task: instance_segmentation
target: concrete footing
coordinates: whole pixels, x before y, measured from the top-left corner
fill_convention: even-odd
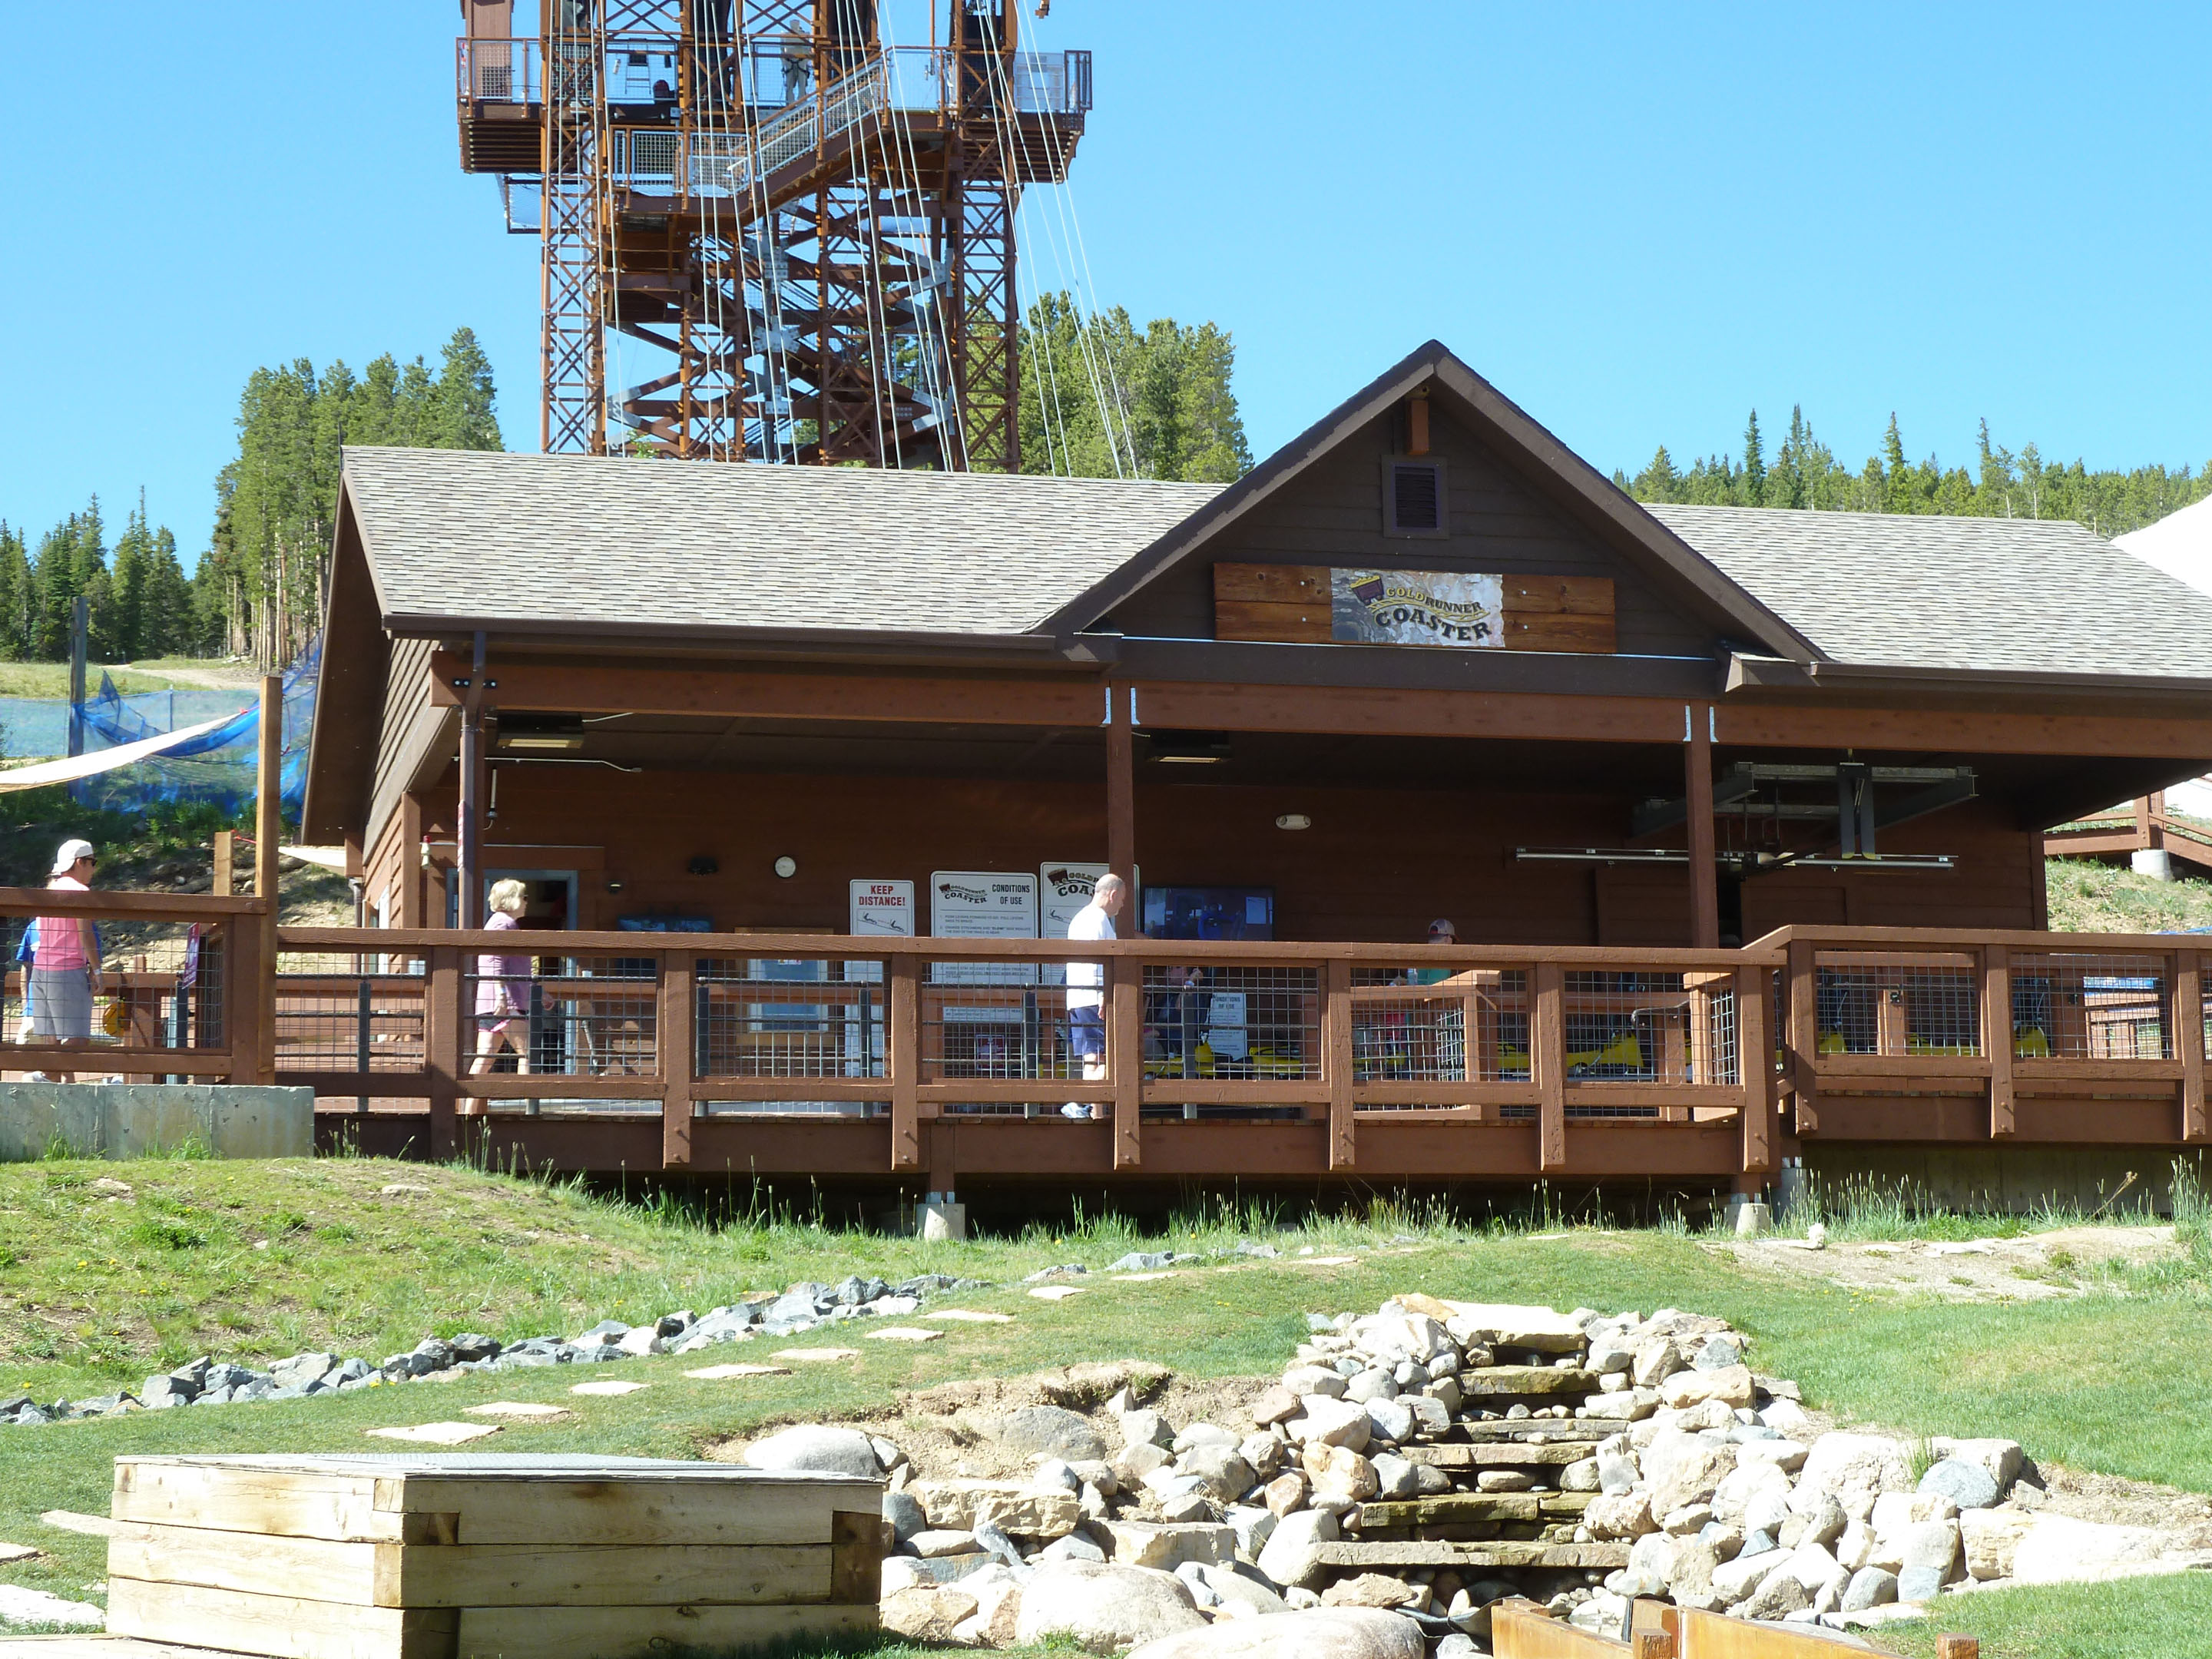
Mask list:
[[[0,1084],[0,1162],[38,1159],[52,1152],[86,1158],[128,1158],[158,1155],[196,1147],[216,1158],[244,1158],[313,1156],[313,1090],[249,1085],[9,1083]]]
[[[2172,882],[2176,878],[2171,854],[2164,848],[2137,849],[2130,854],[2131,868],[2135,873],[2163,882]]]

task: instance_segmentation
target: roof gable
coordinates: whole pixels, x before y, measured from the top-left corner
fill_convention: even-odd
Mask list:
[[[1808,641],[1780,617],[1656,520],[1437,342],[1431,341],[1382,374],[1131,559],[1085,589],[1048,619],[1047,627],[1061,635],[1091,627],[1175,567],[1190,558],[1390,413],[1413,392],[1425,387],[1514,476],[1648,575],[1676,602],[1704,617],[1717,630],[1760,644],[1778,656],[1807,660],[1817,654]],[[1408,553],[1406,564],[1419,565],[1419,554]]]

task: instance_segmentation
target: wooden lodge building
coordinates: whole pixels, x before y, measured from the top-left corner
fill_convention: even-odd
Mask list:
[[[2183,1145],[2203,1135],[2202,982],[2188,942],[2047,936],[2042,831],[2212,767],[2212,601],[2072,524],[1639,505],[1435,343],[1390,368],[1232,486],[368,448],[347,452],[304,836],[352,848],[368,916],[391,944],[374,961],[391,1018],[307,995],[336,933],[285,939],[302,1000],[276,1018],[277,1066],[349,1110],[372,1080],[377,1133],[486,1135],[494,1149],[571,1166],[878,1177],[923,1192],[1025,1179],[1646,1180],[1747,1190],[1823,1151]],[[531,1070],[476,1075],[477,940],[489,882],[527,883]],[[1066,1048],[1064,963],[1109,958],[1108,1074],[1086,1078]],[[1140,883],[1115,945],[1066,946],[1065,918],[1106,866]],[[1455,923],[1456,945],[1425,945],[1433,918]]]

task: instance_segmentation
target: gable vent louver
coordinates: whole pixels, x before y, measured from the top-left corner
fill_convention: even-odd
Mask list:
[[[1440,533],[1444,530],[1442,468],[1438,462],[1399,461],[1391,464],[1388,507],[1390,532],[1400,533]]]

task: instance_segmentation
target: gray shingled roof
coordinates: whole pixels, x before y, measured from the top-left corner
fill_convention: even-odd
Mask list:
[[[1786,619],[1831,659],[1852,665],[2145,676],[2203,676],[2212,672],[2212,600],[2072,522],[1893,515],[1655,504],[1649,509],[1691,546]]]
[[[396,618],[488,617],[564,627],[602,623],[991,635],[1024,633],[1216,495],[1218,485],[761,465],[695,465],[603,457],[356,447],[346,450],[344,468],[386,614]]]

